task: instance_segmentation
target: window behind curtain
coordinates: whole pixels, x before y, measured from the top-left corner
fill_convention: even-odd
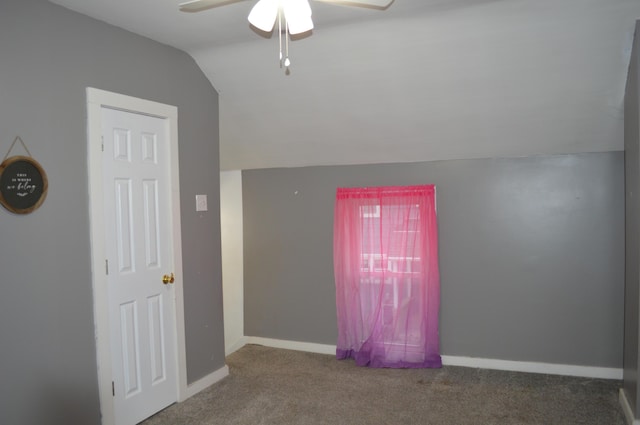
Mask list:
[[[337,358],[354,358],[357,364],[375,367],[440,367],[438,332],[439,282],[437,247],[437,227],[435,205],[435,187],[431,185],[398,187],[352,188],[337,189],[334,228],[334,261],[339,334],[337,348]]]

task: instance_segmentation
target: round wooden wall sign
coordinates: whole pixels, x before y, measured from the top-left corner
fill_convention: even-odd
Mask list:
[[[27,214],[32,212],[38,208],[43,203],[47,193],[48,185],[48,181],[45,173],[40,164],[31,157],[19,156],[15,156],[5,159],[0,165],[0,203],[8,210],[17,214]]]

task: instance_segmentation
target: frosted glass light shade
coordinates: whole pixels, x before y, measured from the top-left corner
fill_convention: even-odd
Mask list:
[[[289,34],[297,34],[309,31],[313,29],[313,23],[311,18],[312,12],[311,8],[307,0],[282,0],[284,14],[289,30]]]
[[[248,17],[248,21],[254,26],[259,29],[266,32],[272,32],[277,16],[280,0],[259,0],[252,9]]]

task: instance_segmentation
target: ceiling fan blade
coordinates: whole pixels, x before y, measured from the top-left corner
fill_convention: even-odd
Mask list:
[[[245,0],[191,0],[179,4],[179,10],[183,12],[190,12],[190,13],[203,11],[208,9],[226,5]]]
[[[348,6],[360,7],[373,9],[384,10],[388,8],[395,0],[315,0],[317,1],[336,4]]]

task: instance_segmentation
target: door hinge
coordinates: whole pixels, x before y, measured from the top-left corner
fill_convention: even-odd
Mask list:
[[[114,381],[112,381],[112,395],[115,396],[115,388]]]
[[[107,276],[109,273],[108,263],[108,259],[105,259],[105,270]]]
[[[104,136],[101,136],[101,149],[103,153],[104,151]]]

